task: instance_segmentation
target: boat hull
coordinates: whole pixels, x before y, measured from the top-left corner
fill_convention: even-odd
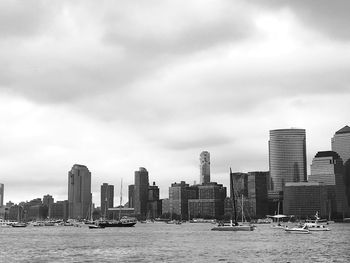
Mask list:
[[[126,223],[120,222],[111,223],[107,222],[105,223],[99,223],[99,226],[104,227],[132,227],[137,223],[135,222],[130,222]]]
[[[253,231],[254,229],[254,227],[252,226],[218,226],[211,229],[213,231]]]
[[[303,234],[310,234],[310,231],[306,229],[293,228],[289,229],[287,228],[284,230],[288,233]]]

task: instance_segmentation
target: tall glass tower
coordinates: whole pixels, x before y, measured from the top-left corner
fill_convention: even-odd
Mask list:
[[[90,217],[92,204],[91,183],[91,174],[87,167],[83,165],[75,164],[72,168],[68,173],[68,210],[69,208],[68,215],[69,218],[78,219],[82,218],[87,219]]]
[[[270,130],[269,151],[269,161],[270,175],[269,190],[276,192],[283,191],[284,184],[288,182],[298,182],[307,180],[306,155],[306,134],[305,129],[277,129],[275,130]]]
[[[133,202],[134,204],[135,214],[146,216],[147,214],[148,191],[149,183],[149,179],[148,172],[145,168],[141,167],[140,167],[138,171],[135,171],[134,190],[133,188],[134,194],[134,198]]]
[[[206,151],[202,151],[200,155],[200,184],[210,183],[210,153]]]

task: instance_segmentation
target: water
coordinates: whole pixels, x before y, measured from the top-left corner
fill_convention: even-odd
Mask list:
[[[195,224],[185,223],[181,225],[168,225],[164,223],[144,224],[138,224],[132,228],[122,228],[90,229],[86,227],[38,227],[16,228],[0,228],[0,262],[153,262],[350,262],[350,224],[330,224],[331,231],[308,234],[291,234],[279,229],[273,229],[268,225],[259,225],[255,231],[249,232],[222,232],[210,231],[212,224]]]

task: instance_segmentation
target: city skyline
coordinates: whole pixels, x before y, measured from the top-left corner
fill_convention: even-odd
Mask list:
[[[115,203],[119,204],[120,181],[123,177],[123,201],[127,200],[127,186],[133,184],[135,170],[144,166],[159,187],[161,199],[168,196],[168,188],[174,181],[199,182],[198,156],[203,150],[211,153],[210,180],[229,186],[229,167],[238,172],[267,171],[269,130],[297,127],[306,130],[307,169],[309,175],[311,161],[317,152],[331,150],[331,139],[338,130],[349,124],[350,70],[349,17],[347,13],[350,3],[339,1],[329,4],[324,0],[314,4],[309,1],[163,1],[159,3],[137,1],[123,3],[86,1],[82,2],[56,1],[49,5],[41,1],[16,2],[4,0],[0,4],[1,31],[0,36],[0,159],[0,183],[4,183],[4,202],[26,201],[49,194],[56,200],[67,200],[67,171],[75,164],[85,164],[91,172],[91,187],[94,203],[100,204],[100,185],[105,182],[115,186]]]

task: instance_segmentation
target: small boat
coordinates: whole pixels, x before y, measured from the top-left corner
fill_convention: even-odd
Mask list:
[[[251,225],[245,225],[233,224],[232,220],[231,220],[229,225],[221,224],[211,229],[213,231],[253,231],[255,227]]]
[[[11,227],[27,227],[27,224],[25,223],[16,223],[11,225],[13,226]]]
[[[103,229],[106,227],[102,225],[91,225],[91,223],[88,227],[90,228],[88,229]]]
[[[295,227],[291,228],[287,227],[285,229],[286,232],[290,233],[305,234],[310,234],[310,232],[307,226],[305,224],[301,227]]]

